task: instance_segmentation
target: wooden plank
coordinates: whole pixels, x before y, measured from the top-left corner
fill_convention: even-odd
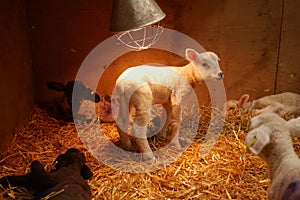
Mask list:
[[[300,8],[300,1],[294,0],[285,0],[284,9],[284,14],[282,28],[282,34],[281,39],[278,70],[278,74],[276,86],[276,93],[284,92],[285,91],[290,91],[300,93],[300,37],[299,39],[300,31],[300,16],[299,12]]]
[[[26,29],[27,27],[25,1],[14,1],[6,0],[0,2],[0,76],[1,74],[0,83],[1,98],[0,105],[1,109],[0,116],[0,151],[2,151],[8,147],[9,147],[14,137],[15,129],[20,128],[26,123],[30,116],[34,101],[34,87],[33,82],[34,82],[31,58],[30,55],[30,46],[28,41]]]

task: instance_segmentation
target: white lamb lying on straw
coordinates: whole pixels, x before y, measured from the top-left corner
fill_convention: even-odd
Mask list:
[[[171,142],[175,146],[180,147],[177,134],[180,127],[181,118],[180,113],[181,109],[180,104],[198,83],[202,82],[206,79],[215,79],[220,80],[224,77],[218,62],[219,58],[214,52],[207,52],[199,53],[192,49],[186,49],[186,58],[190,63],[183,67],[157,66],[144,65],[130,68],[124,71],[119,77],[116,82],[116,91],[120,106],[117,121],[120,138],[122,147],[126,149],[130,149],[132,145],[128,135],[129,115],[130,111],[127,108],[135,109],[135,115],[133,122],[131,134],[138,146],[144,160],[153,160],[154,156],[148,143],[146,134],[147,126],[146,126],[150,119],[150,112],[152,105],[157,104],[163,105],[167,114],[167,118],[161,132],[163,138],[169,125],[171,126],[171,138],[173,138]]]
[[[293,200],[300,199],[300,161],[294,150],[288,123],[281,117],[274,113],[263,113],[251,119],[250,131],[246,137],[246,142],[247,146],[253,153],[257,154],[267,162],[270,173],[271,183],[269,190],[268,198],[272,200]]]
[[[253,109],[254,109],[258,111],[258,113],[267,112],[274,112],[280,114],[291,114],[296,116],[300,116],[300,94],[289,92],[285,92],[283,93],[273,95],[265,96],[256,100],[251,101],[253,102],[248,102],[249,98],[249,94],[243,94],[239,100],[230,100],[225,103],[225,108],[227,116],[231,109],[240,108],[247,112]]]
[[[290,119],[287,123],[289,128],[289,130],[292,136],[295,136],[300,137],[300,117],[294,119]]]

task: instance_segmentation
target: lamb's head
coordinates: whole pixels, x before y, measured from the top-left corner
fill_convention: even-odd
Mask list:
[[[229,100],[225,103],[224,108],[225,106],[224,110],[225,109],[227,115],[231,110],[240,109],[244,109],[246,110],[247,108],[248,110],[246,102],[247,103],[249,99],[249,95],[247,94],[243,94],[240,98],[239,100]]]
[[[255,154],[260,154],[264,147],[270,143],[272,139],[272,134],[276,135],[276,137],[285,137],[284,134],[289,135],[288,127],[286,121],[275,113],[264,113],[254,117],[251,119],[250,130],[246,137],[246,141],[245,141],[248,148]]]
[[[224,77],[222,70],[220,69],[219,62],[219,58],[215,53],[211,52],[205,52],[199,53],[193,49],[188,48],[187,50],[186,48],[186,57],[188,61],[192,64],[201,75],[204,79],[213,79],[222,80]]]
[[[50,172],[52,173],[58,171],[60,168],[65,167],[75,166],[75,169],[79,168],[81,176],[86,180],[90,179],[93,175],[93,174],[90,169],[86,164],[86,160],[84,154],[79,150],[75,148],[70,148],[63,154],[61,154],[55,159],[53,168],[52,168]]]
[[[300,181],[298,180],[295,181],[289,184],[288,188],[285,191],[283,195],[283,198],[281,199],[288,200],[296,200],[300,199]]]
[[[44,168],[42,164],[37,160],[34,160],[30,165],[30,169],[32,173],[44,172]]]
[[[60,92],[64,92],[64,97],[66,100],[68,104],[73,110],[76,114],[80,106],[82,100],[89,100],[94,102],[97,103],[100,101],[100,96],[96,92],[91,89],[87,87],[80,81],[70,81],[65,85],[61,83],[52,81],[47,83],[47,87],[52,90],[58,91]],[[73,95],[73,88],[75,88],[76,86],[76,95]]]

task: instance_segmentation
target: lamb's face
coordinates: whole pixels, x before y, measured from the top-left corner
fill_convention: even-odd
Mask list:
[[[272,133],[272,131],[268,125],[269,125],[269,118],[273,116],[265,115],[260,115],[256,116],[251,119],[250,128],[249,127],[250,130],[246,137],[245,141],[247,148],[248,148],[255,154],[259,154],[268,143],[269,145],[270,140],[270,136]]]
[[[44,168],[42,164],[37,160],[34,160],[30,165],[31,172],[35,172],[33,173],[40,172],[44,172]]]
[[[247,135],[245,141],[247,148],[248,148],[255,154],[259,154],[266,145],[270,142],[270,138],[271,130],[269,127],[263,125],[251,130]]]
[[[81,104],[81,101],[84,100],[89,100],[93,102],[98,103],[100,100],[100,95],[99,95],[91,89],[86,87],[82,82],[78,81],[74,81],[67,83],[65,91],[66,99],[71,108],[72,105],[75,112],[77,112]],[[73,88],[76,88],[76,91],[75,96],[73,93]]]
[[[197,70],[201,75],[204,79],[211,79],[222,80],[224,77],[224,75],[220,68],[219,63],[219,58],[215,53],[211,52],[207,52],[199,53],[192,49],[187,49],[186,52],[186,58],[195,66]]]
[[[250,109],[251,105],[248,103],[247,103],[249,99],[249,95],[247,94],[245,94],[241,96],[239,100],[230,100],[225,103],[224,108],[227,114],[232,110],[238,109],[240,108],[246,110],[244,111],[248,111]]]
[[[82,99],[83,100],[89,100],[93,102],[98,103],[100,100],[100,96],[96,92],[91,89],[87,87],[80,81],[70,81],[65,85],[61,83],[52,81],[47,83],[47,86],[49,89],[64,93],[63,98],[63,102],[62,100],[63,105],[57,105],[61,107],[57,110],[61,110],[60,114],[68,113],[68,110],[73,109],[73,110],[76,114],[81,104]],[[73,88],[76,88],[75,95],[73,92]]]
[[[226,110],[226,114],[227,116],[229,112],[230,113],[233,109],[234,110],[238,109],[238,101],[236,100],[230,100],[226,102],[225,101],[224,108],[225,112]]]
[[[250,130],[246,137],[246,141],[245,141],[247,146],[253,153],[258,154],[262,151],[265,146],[270,142],[271,136],[275,131],[275,129],[287,129],[287,126],[285,120],[281,118],[281,117],[273,113],[264,113],[254,117],[251,119]]]
[[[86,180],[90,179],[93,175],[93,174],[89,168],[86,164],[86,160],[84,154],[79,150],[75,148],[70,148],[63,154],[61,154],[55,159],[53,167],[50,172],[51,173],[53,173],[64,167],[68,167],[72,165],[76,165],[76,166],[80,167],[80,173],[82,177]]]

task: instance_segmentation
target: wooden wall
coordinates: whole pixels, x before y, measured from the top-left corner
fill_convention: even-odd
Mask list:
[[[1,109],[0,114],[0,151],[4,150],[11,142],[14,136],[13,134],[15,129],[22,126],[26,122],[29,117],[34,104],[33,99],[34,94],[33,83],[33,74],[29,43],[27,35],[27,20],[25,6],[25,1],[21,0],[4,0],[0,2],[0,92],[0,105]]]
[[[244,93],[249,93],[252,99],[266,95],[286,91],[300,92],[299,83],[300,69],[297,64],[300,60],[300,48],[298,44],[299,24],[300,19],[296,11],[300,8],[298,0],[262,0],[258,1],[242,0],[233,0],[229,1],[219,0],[206,1],[202,0],[156,0],[167,15],[163,22],[165,27],[179,31],[193,38],[206,49],[217,53],[221,58],[221,66],[225,74],[224,82],[228,99],[237,98]],[[37,96],[38,101],[46,100],[56,95],[45,87],[46,82],[51,80],[66,81],[74,78],[82,62],[91,50],[103,41],[113,35],[109,30],[109,24],[112,4],[112,0],[103,1],[89,0],[67,0],[63,1],[55,0],[42,0],[38,1],[28,0],[27,4],[36,82]],[[111,70],[102,80],[106,80],[99,85],[108,86],[97,90],[101,92],[110,93],[117,75],[135,62],[124,55],[118,61],[119,69],[116,63],[112,64],[117,70]],[[135,56],[135,61],[139,63],[147,58],[149,62],[158,54],[154,51],[134,53],[141,56]],[[172,55],[163,57],[167,60],[172,59]],[[113,75],[114,71],[119,72]]]
[[[113,35],[109,30],[109,23],[112,1],[86,0],[34,0],[27,0],[27,13],[29,22],[28,24],[32,50],[32,57],[34,61],[35,81],[36,81],[35,88],[37,92],[36,101],[47,101],[58,94],[54,91],[49,91],[45,84],[49,81],[59,81],[66,82],[75,78],[78,70],[84,59],[93,48],[107,38]]]

